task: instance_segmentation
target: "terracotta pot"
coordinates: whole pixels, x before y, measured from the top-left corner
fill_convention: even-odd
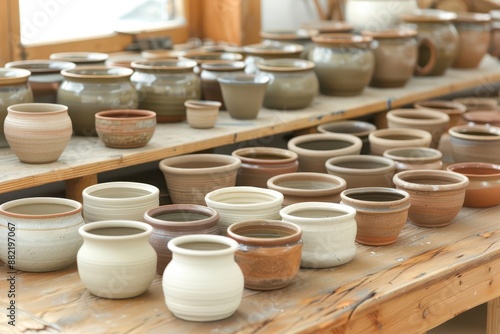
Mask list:
[[[308,268],[325,268],[337,266],[347,263],[355,257],[356,251],[356,246],[355,242],[356,232],[355,209],[345,205],[333,203],[315,202],[305,202],[288,205],[279,212],[283,221],[294,223],[300,226],[303,232],[302,238],[303,243],[301,267]]]
[[[206,205],[205,200],[205,195],[210,192],[216,189],[233,186],[235,185],[237,173],[242,163],[238,158],[222,154],[187,154],[164,159],[160,161],[159,167],[164,176],[168,190],[172,203],[177,204],[193,204]]]
[[[443,154],[438,150],[433,148],[417,147],[404,147],[400,148],[394,148],[384,151],[383,156],[394,161],[396,166],[396,172],[417,169],[432,169],[439,170],[443,168],[442,158]]]
[[[78,250],[83,242],[78,232],[79,227],[84,225],[82,214],[82,205],[78,202],[70,199],[51,197],[29,197],[6,202],[0,205],[0,235],[4,241],[0,243],[0,260],[18,270],[34,272],[45,272],[63,269],[75,263]],[[12,261],[12,242],[7,242],[15,238],[15,261]]]
[[[299,166],[299,171],[306,172],[326,172],[325,162],[330,158],[335,156],[360,154],[362,144],[362,140],[355,136],[350,134],[320,133],[295,136],[287,142],[288,149],[298,154]]]
[[[295,173],[298,169],[298,155],[294,152],[285,149],[270,147],[246,147],[237,149],[230,154],[240,159],[242,163],[237,175],[236,186],[253,186],[266,188],[268,179],[276,175],[288,173]]]
[[[375,125],[369,122],[350,120],[344,121],[339,121],[322,124],[317,127],[318,132],[325,133],[339,133],[350,134],[360,138],[362,140],[362,144],[361,154],[369,154],[370,150],[368,136],[369,134],[377,129]]]
[[[485,55],[487,54],[490,43],[490,26],[491,16],[488,14],[466,12],[468,13],[459,13],[453,23],[458,32],[459,40],[458,54],[452,66],[456,68],[477,68]]]
[[[281,221],[271,220],[252,220],[232,224],[227,231],[228,236],[238,242],[238,250],[235,255],[235,260],[241,268],[244,276],[245,288],[255,290],[272,290],[281,288],[287,286],[292,282],[299,270],[302,252],[302,229],[297,225]]]
[[[393,181],[397,189],[404,190],[410,194],[410,201],[409,218],[413,224],[423,227],[441,227],[449,225],[459,212],[463,205],[464,201],[466,188],[469,183],[468,178],[461,174],[443,170],[409,170],[398,173],[394,175]]]
[[[430,146],[432,148],[438,148],[442,134],[448,129],[448,125],[450,121],[450,118],[447,113],[435,110],[419,109],[394,109],[387,112],[386,116],[387,120],[387,124],[389,128],[405,128],[427,130],[432,136],[432,140]]]
[[[404,129],[396,128],[385,129],[379,129],[369,134],[371,154],[382,156],[384,151],[391,148],[404,147],[430,147],[432,140],[432,135],[427,131],[418,129],[402,128]]]
[[[5,119],[4,128],[5,136],[11,148],[21,162],[34,164],[49,163],[57,161],[70,141],[73,130],[71,120],[68,114],[68,109],[65,105],[45,103],[25,103],[12,105],[8,107],[8,114]]]
[[[104,65],[106,60],[109,58],[109,55],[105,53],[95,52],[61,52],[59,53],[54,53],[50,54],[49,58],[50,60],[65,61],[74,63],[78,66],[95,66]]]
[[[500,128],[498,127],[482,125],[461,125],[449,129],[451,152],[455,162],[487,162],[496,164],[500,164]]]
[[[199,100],[187,100],[184,104],[186,108],[187,121],[190,127],[197,129],[206,129],[213,128],[217,122],[220,106],[221,108],[221,103],[217,101]]]
[[[340,177],[346,181],[346,188],[371,187],[392,187],[392,178],[396,169],[395,163],[390,159],[379,156],[367,155],[349,155],[345,156],[340,156],[331,158],[326,161],[325,166],[328,173]]]
[[[114,148],[136,148],[145,146],[153,137],[156,127],[156,113],[148,110],[132,109],[126,110],[108,110],[95,113],[95,123],[97,135],[106,146]]]
[[[191,234],[209,234],[220,235],[220,228],[218,224],[219,214],[214,210],[201,205],[185,204],[173,204],[160,206],[149,210],[144,213],[144,221],[153,227],[153,230],[149,240],[151,244],[157,253],[158,259],[156,270],[158,274],[162,275],[166,266],[172,258],[172,254],[167,245],[170,240],[179,236]]]
[[[469,184],[466,190],[464,204],[465,207],[472,207],[479,208],[492,207],[500,204],[500,165],[496,164],[477,162],[465,162],[452,164],[447,167],[447,170],[465,175],[469,180]]]
[[[154,278],[157,259],[156,253],[148,241],[152,231],[152,226],[142,222],[125,220],[107,220],[84,225],[78,230],[84,242],[77,255],[78,274],[84,286],[94,295],[102,298],[117,299],[131,298],[143,294],[150,286]]]
[[[353,207],[356,211],[355,219],[357,223],[357,228],[356,241],[362,244],[374,246],[385,245],[394,243],[402,230],[406,223],[410,206],[410,195],[405,191],[391,188],[363,187],[364,188],[347,189],[341,193],[341,203]]]
[[[498,100],[494,98],[483,97],[467,96],[469,97],[456,98],[451,101],[455,102],[460,103],[466,106],[466,113],[471,111],[482,110],[484,111],[489,110],[495,110],[498,106]],[[462,116],[464,117],[467,115],[465,114]]]
[[[346,187],[346,181],[340,177],[323,173],[305,172],[300,172],[296,173],[289,173],[274,176],[267,181],[267,188],[278,191],[284,195],[283,206],[303,202],[329,202],[338,203],[340,200],[340,194]]]
[[[238,248],[238,243],[234,240],[223,236],[209,235],[188,235],[176,237],[167,244],[173,255],[172,261],[166,267],[162,281],[162,286],[167,308],[177,317],[185,320],[202,322],[219,320],[231,316],[238,308],[241,302],[244,288],[244,279],[241,269],[235,262],[234,255]]]
[[[215,63],[205,63],[201,64],[201,74],[200,72],[201,85],[204,99],[208,100],[221,102],[220,110],[226,110],[219,82],[217,80],[218,77],[231,73],[235,73],[244,74],[246,64],[242,61],[222,61]]]
[[[454,126],[459,125],[464,123],[462,116],[466,112],[467,108],[464,104],[456,102],[444,100],[428,100],[414,103],[413,106],[417,109],[426,109],[444,112],[447,113],[450,118],[448,125],[448,129]]]

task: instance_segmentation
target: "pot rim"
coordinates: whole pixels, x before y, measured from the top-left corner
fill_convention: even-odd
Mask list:
[[[337,121],[325,123],[321,124],[316,127],[319,132],[330,133],[342,133],[351,134],[359,137],[366,136],[371,132],[377,129],[375,125],[371,123],[363,121],[349,120],[343,121]],[[333,127],[337,125],[344,126],[348,127],[349,126],[362,130],[358,132],[340,132],[332,131],[328,128]]]
[[[361,44],[366,44],[370,43],[373,39],[373,37],[364,35],[360,35],[352,33],[323,33],[312,37],[313,42],[324,45],[330,45]]]
[[[238,242],[228,237],[220,235],[209,235],[197,234],[195,235],[185,235],[176,237],[170,240],[167,245],[168,248],[172,253],[174,257],[177,254],[187,256],[205,257],[209,257],[233,254],[238,250]],[[197,242],[221,244],[229,247],[223,249],[209,250],[196,250],[186,249],[179,246],[186,243],[195,243]]]
[[[238,73],[235,75],[226,74],[218,77],[217,78],[218,83],[222,85],[237,85],[241,86],[246,85],[252,86],[259,85],[267,85],[271,79],[268,75],[260,73],[256,74],[252,74],[246,73],[242,74]]]
[[[86,187],[82,192],[83,200],[87,200],[102,202],[110,204],[111,203],[117,203],[128,200],[133,199],[147,199],[159,196],[159,189],[152,185],[146,183],[123,181],[115,181],[113,182],[109,182],[99,183]],[[92,194],[96,191],[102,190],[105,189],[134,189],[146,191],[148,193],[141,196],[127,197],[114,198],[94,196]]]
[[[284,221],[260,219],[258,220],[254,220],[242,221],[231,224],[227,229],[228,236],[237,241],[239,244],[251,246],[270,247],[282,247],[290,244],[299,242],[301,240],[302,230],[300,226],[296,224]],[[270,227],[278,227],[284,232],[282,236],[269,238],[250,237],[240,233],[251,227],[253,233],[258,233],[258,231],[268,231]]]
[[[379,30],[375,31],[367,30],[361,32],[362,35],[371,37],[374,39],[385,39],[408,38],[413,38],[417,35],[418,31],[416,29],[404,28],[391,28],[389,29]]]
[[[247,147],[236,149],[230,154],[240,159],[243,163],[258,164],[274,164],[275,162],[284,163],[292,163],[298,159],[298,155],[294,152],[289,150],[276,147],[267,147],[258,146],[254,147]],[[271,155],[276,157],[276,159],[261,159],[255,158],[251,156],[253,154],[266,154]]]
[[[208,100],[186,100],[184,104],[185,107],[188,108],[200,110],[219,108],[221,107],[222,103],[218,101]]]
[[[209,52],[205,51],[199,51],[186,51],[183,55],[179,56],[179,60],[193,60],[199,65],[206,63],[216,63],[222,61],[242,61],[244,57],[241,53],[224,51],[217,52],[213,51]]]
[[[407,142],[418,140],[426,139],[430,142],[432,139],[431,133],[425,130],[409,128],[387,128],[383,129],[379,129],[374,131],[369,134],[369,141],[377,140],[387,144],[396,141],[393,139],[387,139],[382,136],[388,134],[397,135],[408,135],[412,134],[419,138],[413,139],[408,139]],[[405,139],[400,139],[397,141],[401,141]]]
[[[260,36],[262,39],[277,40],[298,40],[307,41],[311,40],[311,36],[319,34],[319,31],[316,29],[312,29],[301,28],[294,30],[272,30],[260,31]]]
[[[231,186],[227,187],[219,188],[209,192],[205,196],[205,201],[209,207],[214,208],[217,212],[217,208],[222,209],[239,209],[240,211],[247,210],[254,210],[261,207],[264,203],[266,207],[270,207],[283,204],[284,199],[284,195],[276,190],[269,189],[252,186]],[[243,194],[246,199],[251,194],[255,196],[262,196],[263,201],[248,203],[230,203],[214,199],[215,196],[228,195],[230,194],[237,196],[234,194]]]
[[[384,157],[400,162],[425,162],[431,160],[429,159],[435,160],[442,159],[443,155],[442,152],[436,149],[428,147],[416,147],[409,146],[407,147],[396,147],[388,149],[384,151],[383,156]],[[425,152],[431,154],[426,156],[409,156],[397,155],[397,153],[402,151],[412,151]]]
[[[190,230],[194,226],[202,226],[210,223],[214,221],[217,222],[221,215],[215,210],[205,206],[194,204],[167,204],[147,210],[144,214],[144,218],[147,223],[159,226],[185,227]],[[156,218],[155,215],[157,216],[161,214],[176,213],[183,213],[181,212],[197,213],[206,216],[206,218],[190,221],[170,221]]]
[[[46,103],[39,103],[33,102],[35,103],[23,103],[11,105],[7,107],[8,113],[13,112],[19,114],[23,114],[27,115],[32,114],[55,114],[68,111],[68,107],[62,104]],[[31,111],[34,108],[43,109],[39,111]]]
[[[111,220],[97,221],[91,223],[85,224],[79,228],[79,233],[84,239],[99,240],[103,241],[106,240],[125,241],[129,241],[143,238],[150,235],[153,231],[153,227],[146,223],[138,221],[130,220],[124,220],[115,219]],[[100,235],[94,234],[89,231],[102,228],[110,228],[108,227],[119,228],[123,227],[126,228],[134,228],[142,230],[143,232],[127,235]]]
[[[387,120],[391,120],[398,123],[406,125],[411,125],[418,121],[419,124],[432,125],[442,125],[447,124],[450,120],[450,116],[446,113],[441,111],[428,109],[402,109],[393,109],[387,112],[386,116]],[[413,118],[410,116],[429,116],[429,118]]]
[[[461,162],[457,163],[454,163],[447,166],[447,170],[458,173],[462,174],[470,178],[498,178],[500,175],[500,165],[498,164],[483,162]],[[485,174],[465,173],[458,171],[463,168],[472,169],[478,168],[491,170],[497,173]]]
[[[325,166],[328,171],[335,171],[339,172],[353,174],[362,173],[363,175],[367,173],[374,174],[384,174],[390,171],[395,171],[396,167],[395,162],[391,159],[382,156],[370,155],[344,155],[330,158],[325,162]],[[344,167],[336,165],[335,163],[339,163],[342,162],[374,162],[379,163],[385,165],[381,167],[369,168],[358,168]]]
[[[55,60],[68,61],[74,63],[99,62],[104,61],[109,58],[109,54],[105,53],[95,52],[60,52],[56,53],[50,54],[49,59],[51,60]]]
[[[189,59],[159,59],[155,60],[136,60],[131,63],[132,68],[136,70],[163,71],[176,71],[193,70],[197,66],[197,62],[193,60]]]
[[[309,134],[301,135],[294,137],[289,140],[287,144],[289,149],[299,154],[306,154],[314,156],[323,156],[329,152],[334,152],[338,154],[343,154],[343,152],[350,151],[354,149],[358,149],[361,150],[363,144],[361,139],[351,134],[335,133],[315,133]],[[297,145],[305,142],[316,141],[321,140],[338,140],[345,141],[351,143],[349,146],[342,148],[330,150],[316,150],[306,149]]]
[[[283,221],[288,221],[287,219],[301,218],[299,219],[306,223],[311,223],[318,222],[325,223],[325,218],[323,217],[316,218],[312,217],[296,217],[293,213],[297,211],[301,211],[305,209],[312,210],[318,209],[323,211],[324,210],[329,210],[344,213],[336,217],[331,217],[328,219],[335,219],[333,220],[348,218],[355,218],[356,210],[352,207],[343,204],[326,202],[300,202],[298,203],[294,203],[282,208],[279,213]]]
[[[243,47],[243,51],[251,55],[257,55],[261,54],[266,55],[280,55],[295,54],[299,54],[303,51],[304,47],[302,45],[295,43],[282,42],[274,41],[264,41],[264,42],[247,45]]]
[[[456,138],[466,140],[470,140],[482,142],[489,142],[496,141],[500,140],[500,127],[491,126],[487,125],[458,125],[449,129],[448,132],[451,138]],[[493,134],[493,136],[487,136],[475,135],[467,134],[468,131],[459,131],[461,130],[470,130],[472,131]]]
[[[304,193],[310,193],[311,196],[315,196],[330,195],[334,191],[338,193],[345,189],[347,185],[345,180],[338,176],[324,173],[312,172],[299,172],[295,173],[287,173],[273,176],[267,180],[267,187],[270,189],[276,190],[286,195],[304,195]],[[278,183],[281,181],[283,182],[290,181],[300,181],[307,179],[313,179],[313,181],[332,181],[331,183],[332,187],[319,189],[312,189],[294,188],[282,186]]]
[[[426,100],[424,101],[415,102],[413,105],[416,109],[426,109],[437,110],[445,112],[449,115],[452,114],[464,114],[467,110],[467,106],[462,103],[454,101],[442,100]]]
[[[471,12],[460,12],[462,13],[457,13],[457,17],[452,21],[455,23],[471,23],[482,24],[486,24],[492,21],[492,19],[491,15],[487,13]]]
[[[127,78],[131,76],[134,72],[132,69],[124,67],[101,65],[97,66],[82,66],[76,67],[72,69],[65,69],[61,70],[61,75],[66,78],[79,79],[110,79]]]
[[[257,62],[257,68],[262,71],[267,72],[297,72],[308,71],[314,69],[315,63],[311,61],[303,59],[289,58],[278,58],[276,59],[262,59]]]
[[[159,162],[160,169],[164,172],[175,174],[196,175],[201,173],[205,174],[209,171],[215,173],[220,172],[231,171],[239,168],[241,164],[241,160],[235,157],[229,155],[223,154],[193,153],[195,154],[188,154],[169,157],[164,159]],[[213,167],[204,167],[189,168],[177,167],[174,165],[185,162],[189,163],[192,162],[199,162],[205,159],[207,159],[221,163],[221,165]]]
[[[243,61],[236,61],[224,60],[222,61],[210,63],[203,63],[200,65],[202,70],[213,71],[218,71],[222,72],[227,71],[238,71],[243,70],[246,66],[245,62]]]
[[[340,195],[341,197],[341,203],[347,205],[353,206],[356,210],[369,211],[385,211],[397,212],[407,210],[410,206],[410,194],[405,190],[386,187],[361,187],[359,188],[352,188],[344,190]],[[367,192],[383,194],[398,194],[402,196],[402,198],[394,200],[382,201],[362,200],[350,197],[355,194],[369,193]],[[391,209],[387,207],[388,204],[396,205],[399,207]],[[365,208],[366,203],[375,208]],[[346,203],[342,202],[343,201],[348,202]]]
[[[72,69],[76,67],[76,64],[72,62],[66,61],[42,59],[35,59],[33,60],[24,60],[12,61],[5,64],[5,68],[16,68],[29,70],[33,74],[60,73],[61,70],[66,69]]]
[[[12,200],[7,202],[0,205],[0,213],[7,216],[11,217],[29,219],[40,219],[66,216],[76,214],[82,212],[83,206],[80,202],[73,200],[65,198],[53,197],[29,197]],[[26,214],[16,213],[8,211],[11,208],[28,204],[43,204],[41,203],[59,204],[68,206],[74,208],[71,210],[54,214]]]
[[[463,174],[445,170],[437,170],[421,169],[419,170],[412,170],[402,171],[394,175],[393,182],[396,186],[405,190],[428,192],[428,191],[437,192],[441,192],[465,189],[469,183],[469,179]],[[427,176],[432,174],[434,177],[438,177],[443,180],[449,180],[450,183],[446,184],[424,184],[407,181],[405,178],[416,176]]]
[[[29,70],[18,68],[0,68],[0,86],[16,85],[21,84],[27,84],[29,78],[31,74]]]
[[[110,110],[105,110],[97,112],[95,115],[96,118],[106,120],[143,120],[147,119],[156,118],[156,114],[154,111],[141,109],[114,109]]]

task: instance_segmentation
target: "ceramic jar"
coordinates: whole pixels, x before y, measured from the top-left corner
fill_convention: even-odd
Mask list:
[[[44,272],[53,271],[65,268],[75,263],[78,250],[82,244],[82,239],[78,233],[78,229],[84,225],[82,214],[82,206],[79,202],[69,199],[53,197],[27,197],[6,202],[0,205],[0,235],[3,240],[0,244],[0,260],[18,270],[34,272]],[[15,262],[12,261],[12,249],[15,248]],[[15,240],[15,245],[8,241]]]
[[[467,111],[467,107],[465,104],[454,101],[442,100],[427,100],[413,103],[414,108],[422,110],[431,110],[444,112],[449,115],[450,120],[447,129],[459,125],[464,124],[463,115]]]
[[[459,44],[459,36],[457,30],[453,24],[453,20],[457,17],[456,13],[439,10],[424,9],[426,10],[417,10],[411,13],[402,15],[402,18],[405,22],[416,26],[419,38],[428,38],[436,47],[436,60],[435,65],[432,71],[421,73],[417,72],[416,75],[437,76],[444,75],[446,71],[454,62],[458,53]],[[418,60],[424,62],[431,57],[431,48],[419,48]]]
[[[466,12],[468,13],[459,13],[453,23],[458,32],[459,40],[458,54],[452,66],[456,68],[474,68],[478,67],[484,56],[488,53],[488,49],[490,45],[490,27],[491,17],[489,14],[475,13]]]
[[[157,121],[160,123],[180,122],[186,120],[186,112],[184,104],[186,100],[199,100],[201,97],[201,81],[198,75],[194,73],[194,69],[197,64],[194,60],[167,60],[148,61],[135,61],[131,63],[135,73],[131,76],[130,80],[135,87],[139,95],[139,108],[157,112]]]
[[[309,59],[315,63],[315,72],[318,78],[321,92],[326,95],[349,96],[359,95],[370,82],[375,68],[375,58],[371,47],[372,37],[349,34],[321,34],[317,36],[312,36],[315,46],[309,54]]]
[[[418,8],[417,0],[347,0],[345,3],[345,20],[357,30],[370,30],[374,31],[396,26],[401,22],[400,15],[410,13]]]
[[[323,133],[314,133],[312,134],[307,134],[294,137],[288,141],[287,146],[289,150],[298,154],[299,167],[299,171],[304,172],[326,172],[325,163],[330,157],[345,155],[355,155],[360,153],[362,145],[362,140],[353,135],[349,134]]]
[[[408,128],[389,128],[385,129],[379,129],[369,134],[369,138],[371,153],[373,155],[378,155],[382,156],[387,149],[401,147],[429,147],[432,141],[432,137],[431,133],[425,130]]]
[[[138,99],[136,91],[130,82],[130,78],[133,72],[131,69],[118,67],[96,66],[84,66],[62,71],[61,72],[64,78],[58,89],[57,98],[57,103],[68,106],[68,112],[73,124],[74,134],[81,136],[96,136],[97,134],[95,127],[95,114],[100,111],[114,109],[135,109],[138,105]]]
[[[227,231],[228,236],[238,242],[238,250],[235,255],[235,260],[242,270],[245,284],[245,288],[255,290],[272,290],[281,288],[287,286],[292,282],[299,270],[302,252],[302,230],[298,225],[277,220],[253,220],[249,221],[239,222],[230,226]]]
[[[152,231],[152,227],[146,223],[128,220],[109,220],[90,223],[80,227],[79,232],[84,241],[77,255],[77,264],[79,277],[85,287],[94,295],[102,298],[117,299],[131,298],[140,295],[148,290],[154,278],[157,259],[156,252],[149,243],[149,237]]]
[[[244,288],[244,279],[242,271],[235,261],[235,253],[238,248],[238,243],[234,240],[224,236],[208,235],[187,235],[174,238],[167,244],[173,256],[171,261],[165,269],[162,281],[163,291],[167,308],[177,317],[184,320],[202,322],[219,320],[231,316],[238,308],[241,302]]]
[[[221,106],[221,102],[216,101],[202,100],[187,100],[184,104],[186,108],[186,116],[188,124],[193,128],[198,129],[206,129],[213,128],[218,120],[219,110]]]
[[[244,46],[243,51],[246,55],[245,60],[246,66],[245,71],[249,74],[259,72],[256,66],[257,62],[263,59],[290,58],[299,58],[304,50],[302,45],[293,43],[265,40],[263,42]]]
[[[246,64],[242,61],[222,61],[215,63],[205,63],[201,64],[201,71],[200,75],[202,91],[204,99],[208,100],[221,102],[222,104],[220,108],[222,110],[226,110],[219,82],[217,80],[218,77],[223,76],[230,73],[235,73],[244,74]]]
[[[356,211],[352,207],[336,203],[314,202],[303,202],[286,206],[279,212],[283,221],[294,223],[300,226],[303,232],[302,238],[303,244],[301,267],[318,269],[338,266],[346,263],[350,261],[355,257],[356,251],[355,237],[357,228],[355,218]]]
[[[449,131],[452,156],[455,162],[486,162],[496,164],[500,164],[500,128],[498,127],[485,125],[461,125],[450,128]]]
[[[166,266],[172,258],[172,254],[167,245],[170,240],[181,235],[194,234],[209,234],[220,235],[220,228],[218,224],[219,219],[219,215],[216,211],[205,206],[190,204],[172,204],[157,207],[149,210],[144,213],[144,221],[153,227],[153,230],[149,240],[156,252],[158,257],[157,268],[157,273],[162,275]]]
[[[70,141],[72,133],[72,123],[68,113],[68,109],[65,105],[45,103],[24,103],[12,105],[7,108],[8,114],[5,119],[4,126],[5,136],[11,148],[21,162],[35,164],[56,162]]]
[[[303,109],[310,105],[319,92],[319,85],[318,80],[314,71],[315,64],[311,61],[300,59],[269,59],[259,61],[257,64],[259,71],[269,76],[270,78],[266,91],[263,103],[263,106],[270,109],[287,110]]]
[[[229,155],[221,154],[186,154],[167,158],[160,161],[159,167],[164,176],[172,204],[191,204],[206,205],[205,200],[205,195],[214,190],[221,188],[235,186],[236,182],[237,173],[241,165],[240,159]]]
[[[30,103],[34,101],[32,90],[28,83],[28,80],[30,76],[30,71],[24,69],[10,68],[0,68],[0,148],[8,147],[8,144],[5,138],[4,131],[4,121],[7,115],[7,107],[11,105],[23,103]]]
[[[136,182],[115,181],[113,182],[106,182],[93,185],[87,187],[82,191],[83,205],[83,215],[86,223],[104,220],[122,220],[124,219],[142,221],[144,213],[148,210],[159,206],[159,188],[149,184]]]
[[[442,160],[443,154],[438,150],[433,148],[419,147],[402,147],[400,148],[394,148],[384,151],[383,157],[388,158],[394,161],[396,166],[396,173],[404,170],[421,169],[434,169],[439,170],[443,168],[443,164]]]
[[[231,155],[240,159],[242,163],[237,175],[236,182],[236,186],[253,186],[266,188],[268,179],[276,175],[288,173],[295,173],[298,169],[298,155],[294,152],[285,149],[272,147],[247,147],[234,150]]]
[[[343,121],[339,121],[333,122],[317,125],[317,131],[321,133],[339,133],[350,134],[360,138],[362,141],[362,148],[360,154],[369,154],[370,150],[368,136],[369,134],[377,129],[375,125],[371,123],[363,121],[353,120],[347,120]]]
[[[283,43],[287,43],[298,44],[303,46],[303,50],[299,58],[307,59],[308,53],[314,45],[311,38],[313,36],[319,34],[319,31],[314,29],[303,29],[291,30],[275,30],[261,31],[260,35],[263,41],[275,41]]]
[[[279,219],[279,212],[282,207],[284,198],[282,194],[277,191],[273,190],[250,186],[234,186],[232,187],[227,187],[214,190],[206,194],[205,199],[206,205],[218,212],[220,216],[219,223],[222,235],[226,235],[226,231],[229,226],[237,222],[250,220],[263,219],[272,220]]]

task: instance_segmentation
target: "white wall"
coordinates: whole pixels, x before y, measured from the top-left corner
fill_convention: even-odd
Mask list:
[[[262,30],[267,31],[277,30],[286,31],[296,30],[300,27],[301,23],[320,20],[318,14],[312,0],[261,0]],[[322,0],[321,3],[324,7],[326,4],[326,0]]]

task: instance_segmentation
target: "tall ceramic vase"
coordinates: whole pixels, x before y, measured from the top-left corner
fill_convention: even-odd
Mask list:
[[[162,284],[167,307],[177,317],[185,320],[196,321],[211,321],[223,319],[232,315],[240,305],[244,286],[244,279],[242,271],[236,262],[234,256],[239,244],[234,240],[224,236],[210,235],[186,235],[174,238],[167,245],[172,252],[173,258],[164,271]]]

